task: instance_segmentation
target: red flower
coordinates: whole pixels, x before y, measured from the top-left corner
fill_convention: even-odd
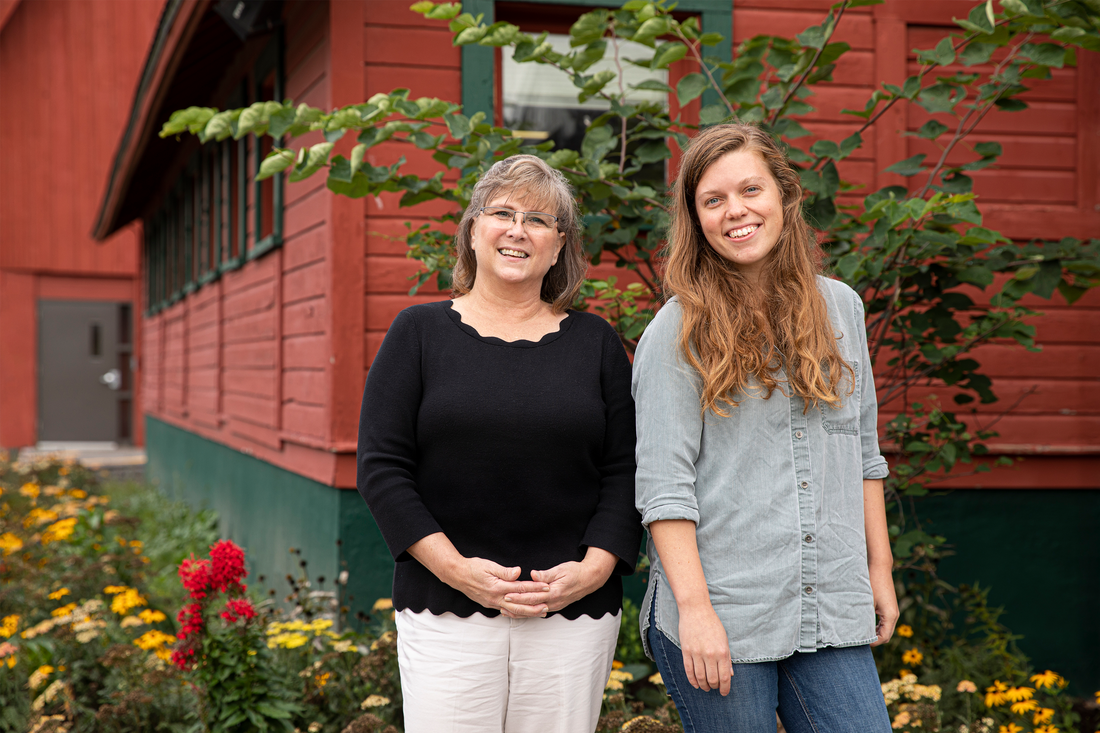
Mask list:
[[[245,598],[239,598],[235,599],[230,599],[227,603],[227,609],[220,615],[228,622],[233,623],[242,618],[246,620],[252,619],[256,616],[256,612],[250,601]]]
[[[240,581],[246,576],[244,551],[236,544],[228,540],[220,540],[211,547],[210,554],[212,566],[211,571],[211,583],[220,591],[225,591],[230,589],[243,590],[244,588]]]
[[[204,625],[203,620],[202,607],[200,603],[193,603],[184,606],[178,614],[177,619],[181,626],[177,637],[182,640],[187,638],[202,631]]]
[[[209,589],[214,585],[211,570],[211,561],[204,559],[197,560],[192,557],[183,561],[178,569],[182,584],[189,593],[192,599],[201,600],[205,598]]]
[[[195,653],[195,648],[184,648],[175,650],[172,654],[171,661],[176,667],[182,670],[189,668]]]

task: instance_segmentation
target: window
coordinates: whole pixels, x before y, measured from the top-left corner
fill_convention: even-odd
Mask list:
[[[236,141],[209,142],[197,149],[156,212],[146,222],[145,255],[147,314],[155,313],[229,271],[281,245],[283,227],[284,175],[255,182],[262,159],[272,148],[272,140],[249,136]],[[282,30],[277,30],[240,86],[224,103],[225,108],[243,107],[257,100],[282,100],[284,92],[284,48]]]

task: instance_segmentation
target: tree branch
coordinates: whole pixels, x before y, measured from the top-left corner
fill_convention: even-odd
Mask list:
[[[702,58],[697,45],[689,41],[683,33],[681,29],[677,26],[676,31],[678,36],[681,40],[689,49],[692,53],[700,67],[704,72],[708,79],[711,86],[724,104],[732,117],[737,118],[736,112],[734,108],[715,79],[709,67]]]

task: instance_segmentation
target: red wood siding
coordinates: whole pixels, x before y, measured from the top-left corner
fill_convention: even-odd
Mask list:
[[[0,150],[0,279],[0,384],[0,446],[14,447],[34,444],[37,439],[37,303],[38,298],[135,301],[141,225],[128,226],[100,245],[90,235],[102,191],[162,9],[161,4],[144,0],[21,2],[6,1],[0,8]],[[140,419],[134,426],[134,442],[142,443]]]
[[[337,456],[332,449],[331,404],[334,272],[333,199],[321,176],[285,187],[283,246],[194,291],[169,308],[143,321],[146,341],[146,412],[159,418],[318,481],[333,484],[349,458],[347,444]],[[326,4],[300,2],[287,7],[287,97],[324,108],[332,106],[332,30]]]

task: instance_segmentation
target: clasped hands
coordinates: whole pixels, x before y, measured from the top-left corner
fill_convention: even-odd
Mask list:
[[[484,607],[498,610],[509,618],[545,617],[547,613],[560,610],[602,586],[610,576],[617,562],[616,556],[609,551],[589,546],[582,562],[566,562],[545,570],[532,571],[532,581],[520,581],[521,567],[508,568],[488,559],[462,556],[443,533],[439,532],[428,536],[409,547],[408,552],[444,582]]]

